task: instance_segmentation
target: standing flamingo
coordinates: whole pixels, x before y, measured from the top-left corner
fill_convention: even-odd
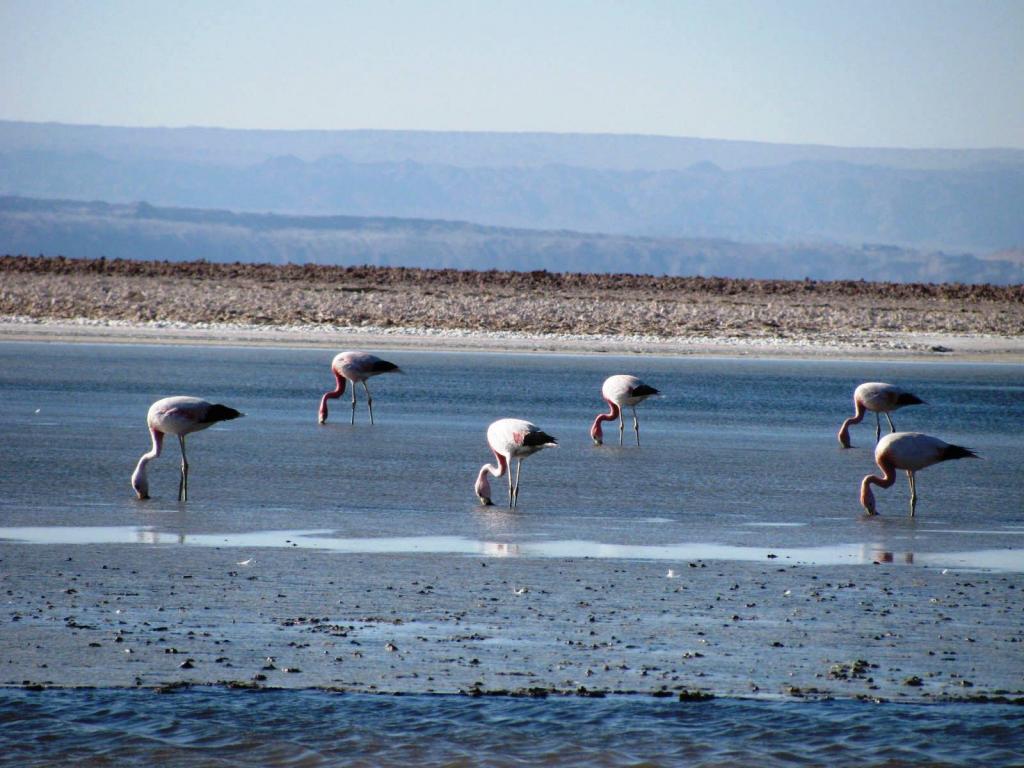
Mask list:
[[[622,406],[630,406],[633,413],[633,424],[638,447],[640,444],[638,420],[635,407],[647,398],[659,394],[658,390],[644,383],[633,375],[614,375],[607,378],[602,385],[602,397],[612,409],[606,414],[602,413],[597,415],[590,430],[590,434],[595,444],[599,446],[604,442],[601,422],[619,419],[620,446],[623,445],[624,424],[622,417]]]
[[[892,432],[896,429],[888,413],[908,405],[921,404],[925,402],[913,394],[891,384],[876,382],[868,382],[860,385],[854,391],[855,414],[844,421],[838,434],[839,443],[845,448],[851,447],[848,434],[850,425],[860,423],[864,417],[866,411],[874,411],[876,419],[876,444],[880,435],[880,424],[879,413],[885,413]]]
[[[915,516],[917,498],[915,472],[942,461],[972,457],[978,458],[974,452],[961,446],[948,444],[937,438],[921,433],[893,432],[881,439],[875,449],[875,461],[883,473],[882,478],[872,474],[864,477],[861,484],[860,502],[870,516],[876,514],[876,503],[870,484],[875,484],[882,488],[889,488],[895,481],[895,470],[906,470],[911,491],[910,506],[910,515]]]
[[[221,404],[212,404],[199,398],[187,396],[172,396],[154,402],[148,410],[147,422],[152,438],[152,449],[141,456],[131,479],[132,486],[140,499],[149,499],[147,471],[148,462],[160,456],[164,434],[170,433],[178,436],[182,458],[178,497],[180,501],[187,501],[188,485],[188,465],[185,448],[185,435],[202,430],[218,422],[234,419],[245,415],[236,410]]]
[[[475,486],[475,492],[481,503],[486,506],[492,504],[488,473],[499,478],[508,472],[509,482],[509,508],[517,506],[522,460],[546,447],[557,447],[557,440],[530,422],[518,419],[505,418],[495,421],[487,429],[487,441],[498,462],[497,466],[485,464],[480,469]],[[511,459],[518,459],[514,485],[510,465]]]
[[[340,397],[344,392],[347,380],[352,382],[351,417],[351,425],[355,424],[356,398],[356,384],[361,382],[366,392],[370,423],[374,424],[372,405],[373,400],[366,382],[368,378],[385,373],[394,372],[401,372],[398,366],[368,353],[359,351],[346,351],[335,356],[330,367],[337,383],[335,390],[325,393],[322,398],[319,409],[319,424],[325,423],[328,416],[327,400]]]

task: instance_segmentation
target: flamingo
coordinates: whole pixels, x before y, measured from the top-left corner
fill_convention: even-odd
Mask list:
[[[323,394],[319,409],[319,424],[325,423],[328,416],[327,400],[340,397],[344,392],[347,380],[352,382],[352,405],[351,424],[355,424],[356,398],[356,384],[361,382],[366,392],[370,423],[374,424],[372,405],[373,400],[366,382],[368,378],[385,373],[401,371],[397,365],[362,351],[346,351],[335,356],[330,367],[337,383],[335,390]]]
[[[234,419],[245,415],[232,408],[221,404],[214,404],[196,397],[184,396],[172,396],[155,401],[148,410],[147,422],[152,438],[152,449],[141,456],[131,479],[131,484],[139,499],[149,499],[147,471],[148,462],[160,456],[164,434],[178,435],[182,458],[178,497],[180,501],[187,501],[188,481],[188,465],[185,447],[185,435],[205,429],[218,422]]]
[[[879,413],[885,413],[892,432],[896,431],[889,413],[905,406],[926,403],[915,395],[891,384],[876,382],[869,382],[859,385],[854,392],[855,415],[844,421],[838,434],[839,443],[845,448],[850,448],[849,425],[861,423],[866,411],[874,411],[876,418],[876,444],[880,435],[880,424]]]
[[[487,432],[487,441],[498,462],[497,466],[485,463],[480,469],[475,486],[475,492],[481,504],[488,506],[492,504],[488,474],[499,478],[508,472],[509,480],[509,508],[515,507],[517,503],[522,462],[525,458],[547,447],[557,447],[557,440],[530,422],[518,419],[507,418],[498,420],[489,425]],[[511,459],[518,459],[514,485],[510,465]]]
[[[875,484],[882,488],[889,488],[895,481],[895,470],[906,470],[911,491],[910,506],[910,515],[915,516],[917,498],[915,472],[934,464],[949,460],[965,458],[979,458],[972,450],[956,445],[949,444],[935,437],[921,433],[895,432],[881,438],[875,449],[875,461],[883,473],[882,478],[872,474],[864,477],[861,484],[860,501],[869,515],[876,515],[876,503],[870,485]]]
[[[660,394],[658,390],[644,383],[636,376],[620,374],[607,377],[602,386],[602,397],[611,408],[610,412],[598,414],[591,427],[590,434],[595,444],[599,446],[604,442],[601,422],[619,419],[620,446],[623,445],[624,424],[622,417],[622,406],[630,406],[633,413],[633,423],[638,448],[640,444],[638,421],[635,406],[649,397]]]

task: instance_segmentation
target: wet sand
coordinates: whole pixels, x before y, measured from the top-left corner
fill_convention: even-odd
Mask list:
[[[601,695],[627,692],[670,696],[859,697],[906,701],[1023,699],[1021,573],[956,571],[903,564],[900,553],[873,553],[877,564],[821,567],[766,557],[763,562],[693,561],[677,563],[671,579],[664,562],[578,558],[443,557],[408,554],[347,555],[304,549],[266,550],[141,545],[5,545],[2,569],[6,598],[1,685],[174,687],[183,684],[337,689],[366,692]]]
[[[901,357],[1024,361],[1024,286],[907,285],[855,282],[775,281],[439,270],[214,264],[3,257],[0,261],[0,340],[36,340],[348,346],[600,353],[716,354],[768,356]]]

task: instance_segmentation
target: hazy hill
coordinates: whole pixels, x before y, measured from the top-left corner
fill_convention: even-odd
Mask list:
[[[1024,150],[889,150],[780,145],[644,136],[357,131],[318,132],[116,128],[0,122],[0,194],[124,203],[145,200],[157,205],[302,214],[444,219],[515,228],[560,229],[625,235],[780,243],[830,240],[848,245],[883,242],[915,249],[985,252],[1024,245]]]
[[[414,163],[471,168],[539,167],[557,165],[609,170],[685,170],[698,163],[712,163],[725,170],[784,165],[796,162],[844,163],[921,170],[948,170],[1024,164],[1024,149],[909,149],[853,148],[642,135],[356,130],[319,131],[245,130],[210,128],[143,128],[0,121],[0,152],[34,151],[68,153],[95,153],[112,159],[154,157],[190,163],[222,165],[253,165],[279,156],[293,156],[308,162],[339,155],[358,163]]]
[[[13,198],[0,198],[0,253],[183,261],[199,259],[227,262],[403,266],[440,268],[530,270],[768,278],[861,279],[901,282],[1024,282],[1024,263],[1007,258],[988,258],[874,245],[854,247],[825,244],[748,244],[719,239],[636,237],[492,227],[451,221],[339,216],[319,217],[235,213],[216,211]]]

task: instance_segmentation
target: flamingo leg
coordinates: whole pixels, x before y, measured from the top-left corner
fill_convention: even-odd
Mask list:
[[[188,491],[188,465],[185,446],[185,435],[179,435],[179,441],[182,457],[180,482],[179,483],[179,501],[187,501]]]
[[[512,508],[514,505],[514,499],[513,478],[511,468],[509,466],[508,473],[509,497],[509,508]]]
[[[632,407],[633,419],[633,425],[636,436],[636,441],[638,448],[640,445],[639,430],[639,426],[637,414],[634,406]]]
[[[521,472],[522,464],[522,459],[520,459],[517,465],[516,476],[514,488],[514,502],[513,507],[517,506],[519,489],[519,484]],[[511,471],[510,476],[511,478]]]
[[[352,392],[351,393],[351,425],[355,425],[356,401],[356,386],[354,381],[351,388]]]
[[[369,415],[371,426],[374,422],[372,407],[373,400],[371,395],[366,381],[365,380],[362,382],[366,392]]]
[[[916,491],[916,482],[915,475],[913,471],[908,470],[907,473],[911,492],[910,503],[910,516],[914,518],[916,511],[917,496]]]
[[[624,423],[621,409],[619,409],[619,429],[620,440],[619,442],[621,448],[623,445]]]
[[[880,438],[880,418],[878,413],[876,410],[875,414],[876,422],[876,444]]]
[[[885,413],[886,417],[890,426],[891,432],[896,432],[895,427],[893,422],[888,412]]]

